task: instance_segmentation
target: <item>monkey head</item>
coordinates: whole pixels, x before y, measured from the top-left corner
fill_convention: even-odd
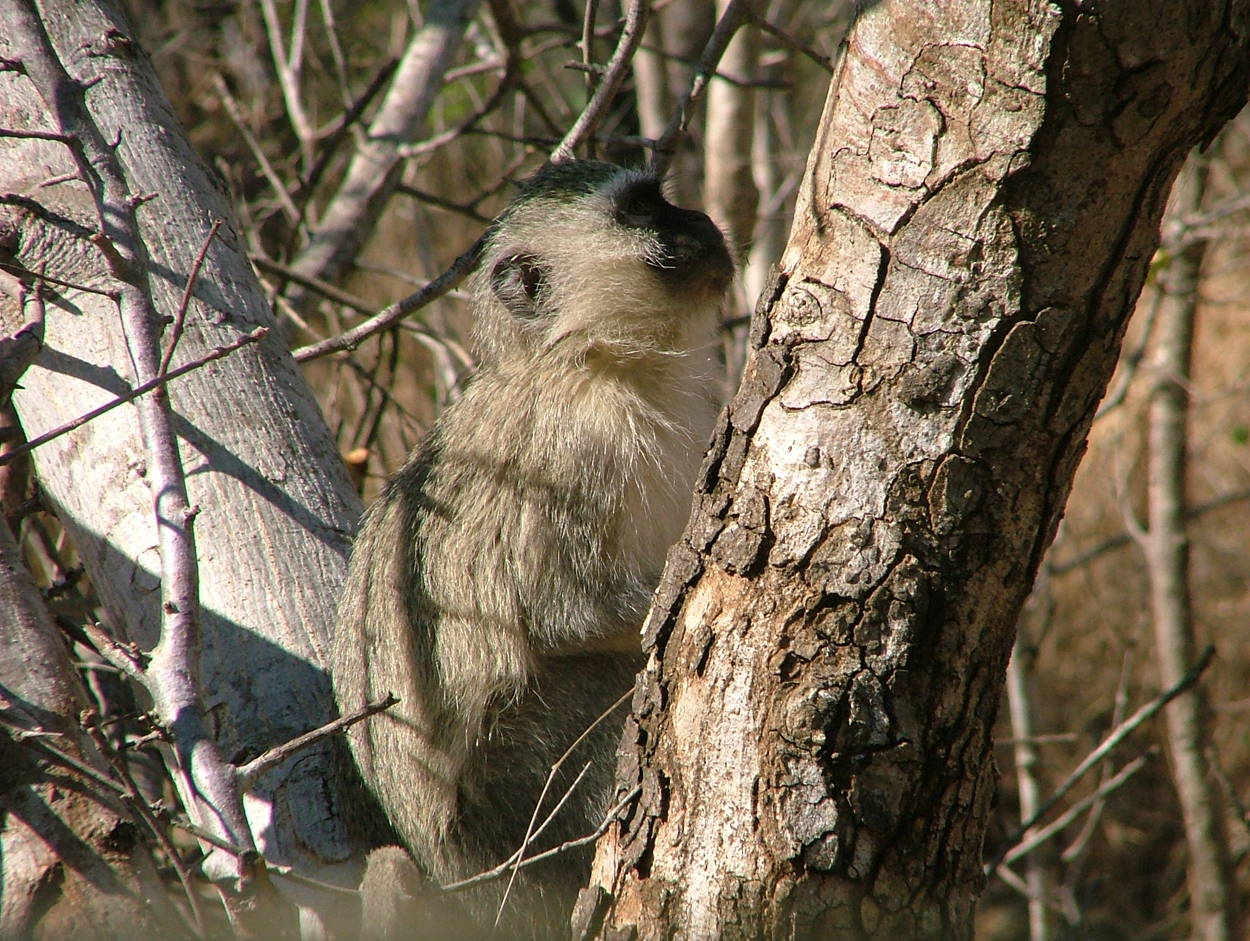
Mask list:
[[[658,176],[596,161],[577,161],[544,167],[523,183],[518,197],[494,224],[472,285],[477,317],[475,332],[484,367],[515,358],[565,356],[581,360],[591,355],[627,363],[641,357],[675,355],[710,342],[736,268],[721,232],[705,213],[678,208],[667,201]]]

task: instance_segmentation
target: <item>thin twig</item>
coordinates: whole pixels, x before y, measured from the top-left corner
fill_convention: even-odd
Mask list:
[[[1105,802],[1099,801],[1093,805],[1080,833],[1062,852],[1061,860],[1068,865],[1067,881],[1071,881],[1080,871],[1080,866],[1071,865],[1083,855],[1096,830],[1105,806]],[[1110,725],[1113,729],[1122,722],[1128,707],[1128,685],[1130,680],[1133,648],[1130,644],[1125,650],[1115,696],[1112,716]],[[1115,773],[1114,765],[1109,756],[1102,763],[1100,784],[1106,783]]]
[[[398,64],[399,59],[392,57],[377,72],[366,89],[352,106],[343,113],[319,144],[320,156],[307,176],[300,181],[301,213],[307,203],[308,197],[315,188],[332,160],[338,145],[346,136],[351,126],[358,122],[365,111],[392,76]]]
[[[334,720],[266,751],[256,758],[238,767],[236,773],[242,792],[248,792],[263,774],[279,765],[293,755],[318,743],[342,731],[363,720],[390,708],[399,701],[391,692],[387,696],[343,717]]]
[[[395,192],[448,211],[463,215],[478,222],[487,223],[492,220],[477,211],[471,204],[457,203],[434,194],[428,193],[403,183],[398,183],[395,188]]]
[[[1005,841],[1005,846],[985,867],[987,878],[1000,865],[1009,848],[1019,843],[1024,834],[1049,812],[1083,776],[1134,731],[1138,727],[1151,718],[1170,702],[1197,682],[1214,657],[1215,649],[1213,645],[1208,645],[1196,662],[1177,683],[1140,709],[1129,719],[1116,728],[1098,747],[1091,751],[1028,820],[1024,821]]]
[[[0,468],[17,458],[69,432],[122,405],[135,400],[185,374],[224,357],[247,345],[257,342],[267,336],[268,328],[260,327],[227,345],[213,350],[199,358],[160,375],[122,395],[6,453],[0,455]]]
[[[518,864],[516,868],[526,868],[569,851],[594,842],[604,833],[622,810],[641,793],[641,785],[637,785],[626,794],[614,807],[609,810],[600,826],[593,832],[583,837],[571,840],[551,849],[528,858]],[[461,881],[449,884],[442,887],[447,892],[458,891],[487,882],[497,880],[510,871],[513,864],[509,861],[490,870]]]
[[[400,157],[409,158],[426,155],[473,131],[480,122],[500,107],[506,94],[513,86],[520,69],[517,61],[509,59],[505,65],[504,72],[491,96],[481,107],[455,128],[450,129],[424,141],[399,146],[396,151]]]
[[[38,130],[17,129],[0,127],[0,138],[33,139],[60,143],[68,146],[72,145],[72,137],[61,133]]]
[[[97,652],[111,664],[131,678],[141,683],[145,680],[144,674],[148,665],[148,658],[134,644],[124,644],[118,641],[96,624],[89,621],[82,625],[82,629]]]
[[[83,712],[80,724],[85,729],[100,753],[107,760],[123,786],[122,796],[126,804],[146,825],[160,845],[173,866],[186,895],[193,917],[196,934],[201,938],[205,937],[203,913],[200,907],[198,894],[193,886],[191,875],[176,848],[148,805],[131,774],[124,758],[116,752],[98,724],[98,717],[94,710],[88,709]]]
[[[516,861],[513,867],[513,872],[498,909],[495,925],[497,928],[505,906],[523,860],[525,851],[534,835],[535,822],[545,799],[558,771],[575,750],[590,734],[601,723],[633,695],[632,687],[600,714],[574,741],[551,767],[543,787],[537,800],[524,838],[520,847],[515,855]],[[565,800],[580,779],[581,774],[566,793]]]
[[[477,264],[490,231],[489,229],[441,275],[426,285],[423,289],[384,309],[375,316],[344,333],[295,350],[293,354],[296,361],[302,363],[334,353],[353,350],[367,339],[390,328],[409,314],[426,306],[458,286]]]
[[[1035,897],[1027,884],[1017,873],[1005,866],[1000,866],[995,873],[999,879],[1026,899],[1031,899]],[[1042,897],[1043,904],[1050,910],[1062,915],[1064,910],[1048,897]]]
[[[42,272],[37,272],[26,268],[11,261],[0,261],[0,269],[19,277],[30,277],[57,286],[105,297],[116,300],[118,293],[116,289],[103,289],[61,279]]]
[[[167,371],[183,332],[185,317],[192,294],[202,266],[210,246],[224,220],[218,220],[213,223],[193,264],[172,326],[169,346],[161,361],[158,373],[163,376]]]
[[[291,50],[288,57],[283,45],[281,27],[274,0],[261,0],[260,4],[278,80],[292,128],[297,135],[306,166],[310,166],[314,132],[301,99],[300,91],[303,39],[306,6],[305,2],[297,3],[292,30]]]
[[[1091,794],[1079,801],[1053,822],[1040,829],[1008,850],[1000,865],[1008,864],[1024,856],[1060,832],[1077,819],[1084,810],[1096,803],[1121,786],[1147,763],[1148,755],[1143,755],[1128,764],[1112,777],[1105,781]]]
[[[693,114],[693,107],[701,98],[727,47],[739,29],[750,20],[750,0],[731,0],[717,23],[713,34],[704,48],[689,84],[665,130],[657,141],[651,160],[652,169],[662,172],[675,153],[677,140],[684,133]]]
[[[649,0],[628,0],[625,15],[625,21],[619,42],[605,69],[604,75],[594,94],[565,136],[551,153],[550,159],[551,163],[564,163],[574,159],[576,149],[595,133],[631,65],[633,56],[643,36],[649,14]]]
[[[1094,416],[1095,422],[1115,409],[1123,403],[1148,346],[1162,301],[1165,292],[1159,284],[1156,277],[1153,284],[1151,302],[1145,317],[1139,342],[1122,359],[1122,366],[1114,388],[1100,404]]]
[[[258,269],[300,286],[366,316],[374,313],[374,307],[360,297],[318,278],[301,274],[290,267],[280,264],[260,255],[253,254],[248,257]]]
[[[225,107],[228,115],[244,139],[282,206],[291,224],[296,227],[299,223],[300,213],[285,185],[272,165],[256,137],[248,126],[241,108],[230,92],[224,78],[219,74],[215,74],[213,80],[218,95]]]
[[[1128,545],[1134,541],[1126,532],[1102,541],[1071,559],[1055,565],[1052,570],[1052,574],[1057,576],[1069,573],[1086,565],[1103,554]],[[1225,494],[1187,509],[1186,515],[1188,520],[1194,520],[1208,513],[1233,503],[1250,500],[1250,488]]]
[[[585,87],[588,101],[593,97],[596,79],[604,74],[602,68],[596,65],[593,58],[595,21],[598,13],[599,0],[586,0],[580,45],[582,54],[581,65],[585,71]],[[588,140],[588,156],[595,157],[594,138],[592,134]]]
[[[771,23],[762,15],[751,11],[750,16],[752,22],[764,32],[778,40],[782,45],[807,57],[831,74],[834,70],[833,60],[797,40],[788,33]]]

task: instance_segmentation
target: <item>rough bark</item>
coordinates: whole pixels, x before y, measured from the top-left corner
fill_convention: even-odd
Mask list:
[[[21,735],[35,733],[75,759],[102,771],[93,749],[74,721],[89,702],[61,637],[21,561],[20,552],[6,523],[0,518],[0,649],[21,654],[0,657],[0,696],[6,727],[0,734],[0,857],[3,861],[3,891],[0,895],[0,938],[51,939],[58,941],[116,941],[142,936],[176,939],[191,936],[171,905],[134,821],[108,792],[84,776],[48,760],[48,755],[17,743]]]
[[[1195,320],[1205,240],[1195,240],[1176,255],[1163,276],[1163,294],[1155,327],[1154,385],[1150,398],[1148,479],[1149,529],[1145,542],[1151,588],[1151,613],[1156,639],[1156,656],[1162,686],[1174,684],[1195,662],[1195,644],[1189,590],[1189,547],[1186,499],[1189,386]],[[1236,941],[1242,937],[1219,786],[1210,771],[1206,751],[1210,741],[1206,718],[1209,707],[1202,686],[1195,686],[1167,705],[1168,747],[1173,778],[1182,810],[1189,853],[1187,876],[1194,938],[1204,941]],[[1178,180],[1174,200],[1176,217],[1186,219],[1201,211],[1207,171],[1202,162],[1190,162]]]
[[[604,835],[577,927],[607,938],[971,938],[973,905],[982,887],[981,839],[996,780],[990,737],[1018,612],[1063,508],[1094,410],[1114,367],[1124,328],[1153,253],[1167,192],[1188,150],[1217,131],[1244,101],[1248,77],[1246,3],[1162,2],[1065,6],[1013,1],[918,5],[886,1],[863,12],[833,83],[782,264],[758,308],[746,378],[713,440],[686,535],[673,550],[643,635],[650,654],[623,739],[619,786],[642,789],[623,822]]]
[[[335,707],[323,660],[360,504],[310,391],[273,329],[265,340],[172,383],[170,393],[191,503],[198,508],[197,527],[203,624],[201,676],[217,741],[227,759],[249,756],[327,721]],[[274,320],[245,255],[223,195],[182,134],[156,79],[120,16],[105,3],[48,1],[41,6],[48,33],[74,79],[89,83],[87,106],[120,160],[130,192],[149,197],[136,212],[151,261],[150,277],[158,312],[172,316],[213,221],[226,220],[206,256],[172,365],[192,360]],[[117,629],[150,650],[160,625],[157,544],[135,407],[129,404],[34,452],[34,465],[42,490],[66,525]],[[96,291],[108,287],[107,267],[91,237],[94,210],[80,181],[42,185],[75,170],[64,145],[47,140],[10,138],[0,144],[0,250],[18,264]],[[27,436],[32,437],[111,399],[133,381],[115,303],[99,293],[61,287],[47,303],[45,347],[13,399]],[[326,867],[348,864],[351,850],[335,787],[330,747],[307,751],[264,777],[245,802],[257,844],[268,859],[327,876]],[[23,75],[0,72],[0,128],[45,130],[41,104]],[[13,305],[0,308],[9,323]]]

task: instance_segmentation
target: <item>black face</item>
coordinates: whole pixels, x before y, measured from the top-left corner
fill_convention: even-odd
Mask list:
[[[657,237],[660,249],[656,256],[648,259],[648,265],[675,289],[700,288],[720,292],[726,289],[734,274],[734,265],[721,232],[705,213],[674,207],[664,198],[658,179],[644,178],[631,183],[615,195],[613,211],[615,219],[621,226],[645,230]]]

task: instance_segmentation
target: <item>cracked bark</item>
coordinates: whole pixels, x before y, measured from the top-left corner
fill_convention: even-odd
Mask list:
[[[1148,2],[1055,7],[1026,1],[915,6],[886,1],[869,9],[855,27],[834,81],[799,200],[789,246],[757,309],[747,373],[708,453],[687,532],[672,552],[643,635],[651,654],[626,725],[618,773],[621,793],[641,784],[641,795],[601,843],[574,935],[610,938],[971,938],[974,902],[982,887],[980,842],[996,779],[990,736],[1018,612],[1059,519],[1092,416],[1113,369],[1124,329],[1153,253],[1168,190],[1190,147],[1211,137],[1244,101],[1247,81],[1247,3]]]

